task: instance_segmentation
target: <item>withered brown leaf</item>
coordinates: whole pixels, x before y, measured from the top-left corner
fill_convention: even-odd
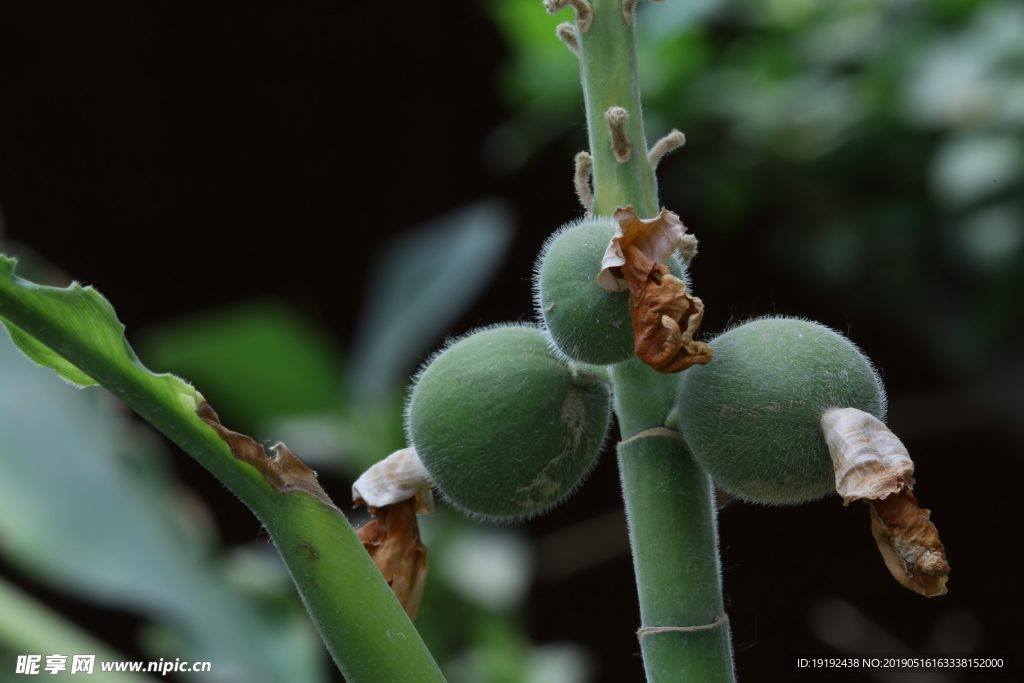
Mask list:
[[[930,520],[930,510],[922,509],[909,487],[882,499],[865,501],[871,506],[871,530],[887,567],[896,580],[906,587],[928,597],[946,594],[949,569],[944,547],[939,539],[936,527]]]
[[[256,468],[276,491],[283,493],[294,491],[302,491],[316,498],[331,508],[338,509],[317,482],[316,472],[286,447],[282,442],[272,447],[272,454],[268,454],[265,448],[250,437],[227,429],[221,425],[218,415],[207,402],[203,401],[196,412],[200,419],[215,430],[219,437],[229,445],[232,455]]]
[[[641,220],[631,206],[616,211],[614,218],[620,224],[606,252],[598,278],[599,284],[606,289],[618,292],[620,278],[624,279],[630,293],[629,303],[637,357],[652,368],[663,373],[679,372],[695,364],[705,364],[711,360],[713,353],[710,346],[693,338],[702,321],[704,310],[702,301],[688,293],[686,283],[672,275],[664,262],[678,249],[685,246],[692,256],[695,242],[674,213],[663,209],[657,218]]]
[[[930,510],[921,509],[912,491],[914,466],[904,445],[882,422],[872,415],[853,407],[828,410],[821,418],[821,426],[833,460],[837,491],[847,505],[854,500],[863,500],[871,507],[871,530],[887,568],[900,584],[927,597],[945,594],[950,567],[936,528],[930,519]]]
[[[417,496],[380,507],[368,507],[374,517],[357,530],[357,535],[410,618],[415,619],[423,596],[428,568],[426,546],[421,542],[416,514],[417,507],[423,505]]]

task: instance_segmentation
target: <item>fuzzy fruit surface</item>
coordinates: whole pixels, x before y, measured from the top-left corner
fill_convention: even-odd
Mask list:
[[[796,319],[766,317],[729,330],[710,343],[714,350],[714,360],[706,365],[692,367],[683,374],[680,391],[679,414],[682,431],[697,460],[724,490],[745,499],[768,504],[793,504],[819,498],[836,488],[830,455],[818,422],[828,408],[854,407],[884,419],[885,393],[868,359],[846,338],[819,324]]]
[[[606,383],[596,376],[570,367],[553,354],[542,331],[535,327],[510,325],[480,330],[454,343],[433,359],[419,377],[412,394],[407,415],[408,436],[436,486],[451,504],[474,517],[511,520],[541,513],[571,493],[590,470],[603,444],[610,420],[610,393]]]
[[[544,246],[535,273],[535,304],[556,348],[569,359],[594,365],[610,365],[633,357],[635,344],[629,308],[629,291],[611,292],[599,286],[596,279],[601,267],[601,261],[618,225],[609,217],[568,224],[554,233]],[[668,264],[671,273],[680,279],[684,279],[683,271],[676,257],[671,257]]]

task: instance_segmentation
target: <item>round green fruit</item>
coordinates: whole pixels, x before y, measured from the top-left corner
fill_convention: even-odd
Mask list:
[[[407,435],[434,483],[450,504],[473,516],[495,520],[515,520],[544,512],[571,493],[591,469],[603,445],[610,418],[610,394],[606,381],[591,373],[570,366],[554,355],[542,330],[531,326],[509,325],[482,329],[452,343],[429,363],[416,380],[407,409]]]
[[[883,388],[868,359],[845,337],[819,324],[792,318],[763,318],[732,328],[711,342],[715,359],[706,365],[691,367],[682,376],[678,413],[683,434],[696,459],[723,489],[741,498],[768,504],[794,504],[824,496],[836,487],[830,454],[820,428],[821,415],[830,408],[854,407],[884,419],[886,403]]]
[[[629,359],[634,355],[634,338],[628,303],[629,291],[610,292],[596,284],[602,259],[618,224],[611,218],[596,218],[568,224],[554,233],[544,245],[535,270],[534,285],[535,304],[556,349],[568,359],[593,365],[609,365]],[[667,264],[671,273],[684,280],[684,270],[673,255]]]

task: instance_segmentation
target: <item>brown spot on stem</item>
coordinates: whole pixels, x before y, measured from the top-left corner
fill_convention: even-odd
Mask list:
[[[304,542],[297,545],[296,550],[302,553],[305,557],[308,563],[312,564],[320,559],[320,554],[309,542]]]
[[[281,442],[271,448],[272,454],[268,454],[265,448],[250,437],[227,429],[222,426],[216,413],[208,403],[203,401],[195,413],[217,433],[219,437],[229,445],[232,455],[257,469],[267,482],[277,491],[281,493],[300,491],[307,493],[333,509],[338,509],[317,482],[316,473]]]
[[[376,565],[410,618],[415,619],[424,592],[428,566],[426,557],[428,550],[420,539],[416,512],[419,495],[415,497],[380,507],[368,507],[375,517],[358,529],[357,534]]]

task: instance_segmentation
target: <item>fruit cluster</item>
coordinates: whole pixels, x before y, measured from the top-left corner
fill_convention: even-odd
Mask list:
[[[627,361],[635,353],[628,292],[612,292],[598,285],[595,278],[616,225],[612,219],[590,219],[566,225],[544,245],[535,273],[535,304],[543,326],[505,325],[481,329],[451,343],[428,363],[416,380],[407,409],[407,435],[435,485],[452,505],[477,518],[518,520],[546,511],[573,491],[591,469],[606,438],[610,417],[610,392],[606,378],[596,367]],[[822,414],[832,408],[857,408],[883,419],[885,395],[870,362],[844,337],[816,323],[790,318],[765,318],[739,325],[710,342],[715,360],[682,373],[678,401],[679,422],[686,441],[697,460],[722,488],[746,500],[772,504],[792,504],[823,496],[836,488],[831,458],[819,425]],[[685,269],[673,255],[667,265],[673,275],[685,282]]]

